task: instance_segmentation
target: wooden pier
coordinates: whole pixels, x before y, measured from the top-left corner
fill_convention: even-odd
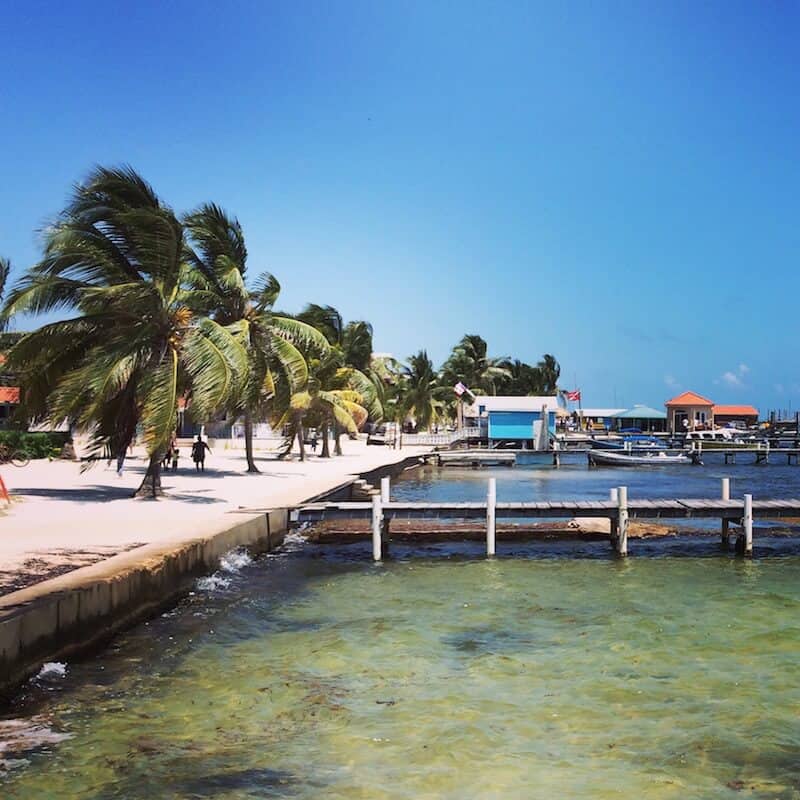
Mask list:
[[[736,545],[737,553],[751,557],[753,549],[752,524],[754,519],[800,518],[800,499],[770,500],[754,500],[749,494],[738,500],[730,498],[730,479],[723,478],[720,497],[712,499],[679,498],[675,499],[647,499],[629,498],[627,488],[623,486],[611,490],[609,501],[578,501],[498,502],[494,477],[488,480],[486,501],[459,503],[399,502],[391,500],[389,478],[382,478],[380,494],[374,495],[371,502],[315,503],[299,506],[293,510],[292,518],[297,524],[318,522],[331,519],[368,519],[372,521],[373,558],[380,560],[388,551],[390,524],[393,519],[481,520],[485,522],[487,555],[494,556],[496,544],[496,519],[548,519],[589,517],[610,519],[610,541],[619,556],[627,556],[628,526],[630,519],[719,519],[721,524],[721,542],[728,545],[731,524],[739,526]]]
[[[516,462],[516,452],[473,449],[468,450],[438,451],[430,457],[440,466],[476,467],[495,466],[513,466]]]

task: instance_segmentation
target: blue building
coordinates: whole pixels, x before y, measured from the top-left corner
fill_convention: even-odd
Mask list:
[[[472,406],[465,410],[465,416],[474,418],[474,424],[480,428],[481,437],[487,439],[490,444],[502,442],[515,442],[521,447],[535,449],[547,449],[550,437],[556,432],[556,416],[560,405],[557,396],[533,397],[503,396],[477,396]]]

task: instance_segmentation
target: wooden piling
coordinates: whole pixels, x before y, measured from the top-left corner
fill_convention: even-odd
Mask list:
[[[721,543],[726,549],[729,545],[729,520],[724,518],[723,517],[721,524]],[[721,499],[725,501],[730,500],[730,478],[725,477],[721,479]]]
[[[629,520],[627,487],[622,486],[618,488],[618,530],[616,548],[618,555],[625,557],[627,554],[627,547],[628,525]]]
[[[496,545],[496,478],[490,478],[488,482],[486,520],[486,538],[487,556],[492,557],[495,555]]]
[[[616,547],[616,543],[618,534],[618,524],[616,518],[610,517],[610,538],[612,546]],[[610,488],[610,501],[613,503],[618,505],[618,488]]]
[[[383,517],[381,496],[378,494],[372,495],[372,535],[373,561],[381,561],[382,557],[382,529]]]
[[[753,553],[753,519],[752,494],[744,494],[744,514],[743,518],[744,538],[744,557],[752,557]]]

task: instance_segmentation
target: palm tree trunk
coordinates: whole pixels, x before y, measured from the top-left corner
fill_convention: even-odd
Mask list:
[[[161,467],[163,455],[151,455],[149,465],[142,482],[136,491],[133,497],[150,497],[155,498],[163,496],[163,492],[161,482]]]
[[[321,458],[330,458],[329,433],[329,423],[325,422],[322,426],[322,445]]]
[[[299,418],[297,425],[297,438],[299,450],[300,458],[301,462],[305,460],[304,430],[303,427],[302,418]]]
[[[341,428],[338,423],[334,421],[334,431],[335,443],[334,454],[338,456],[342,455],[341,443],[340,439],[342,432]]]
[[[244,423],[245,445],[247,465],[247,473],[260,473],[254,461],[253,450],[253,422],[252,415],[249,409],[246,409],[244,415]]]

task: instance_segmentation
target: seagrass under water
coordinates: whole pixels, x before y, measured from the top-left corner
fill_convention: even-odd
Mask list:
[[[508,545],[507,558],[484,561],[480,544],[395,547],[394,559],[376,567],[361,544],[330,549],[299,547],[201,582],[193,596],[167,615],[127,634],[98,658],[68,668],[66,676],[41,680],[15,715],[68,738],[23,755],[0,782],[0,795],[9,798],[442,798],[797,797],[800,784],[800,680],[796,666],[800,643],[800,548],[795,540],[765,540],[760,558],[748,563],[720,553],[714,539],[640,543],[640,557],[614,562],[603,543]]]

